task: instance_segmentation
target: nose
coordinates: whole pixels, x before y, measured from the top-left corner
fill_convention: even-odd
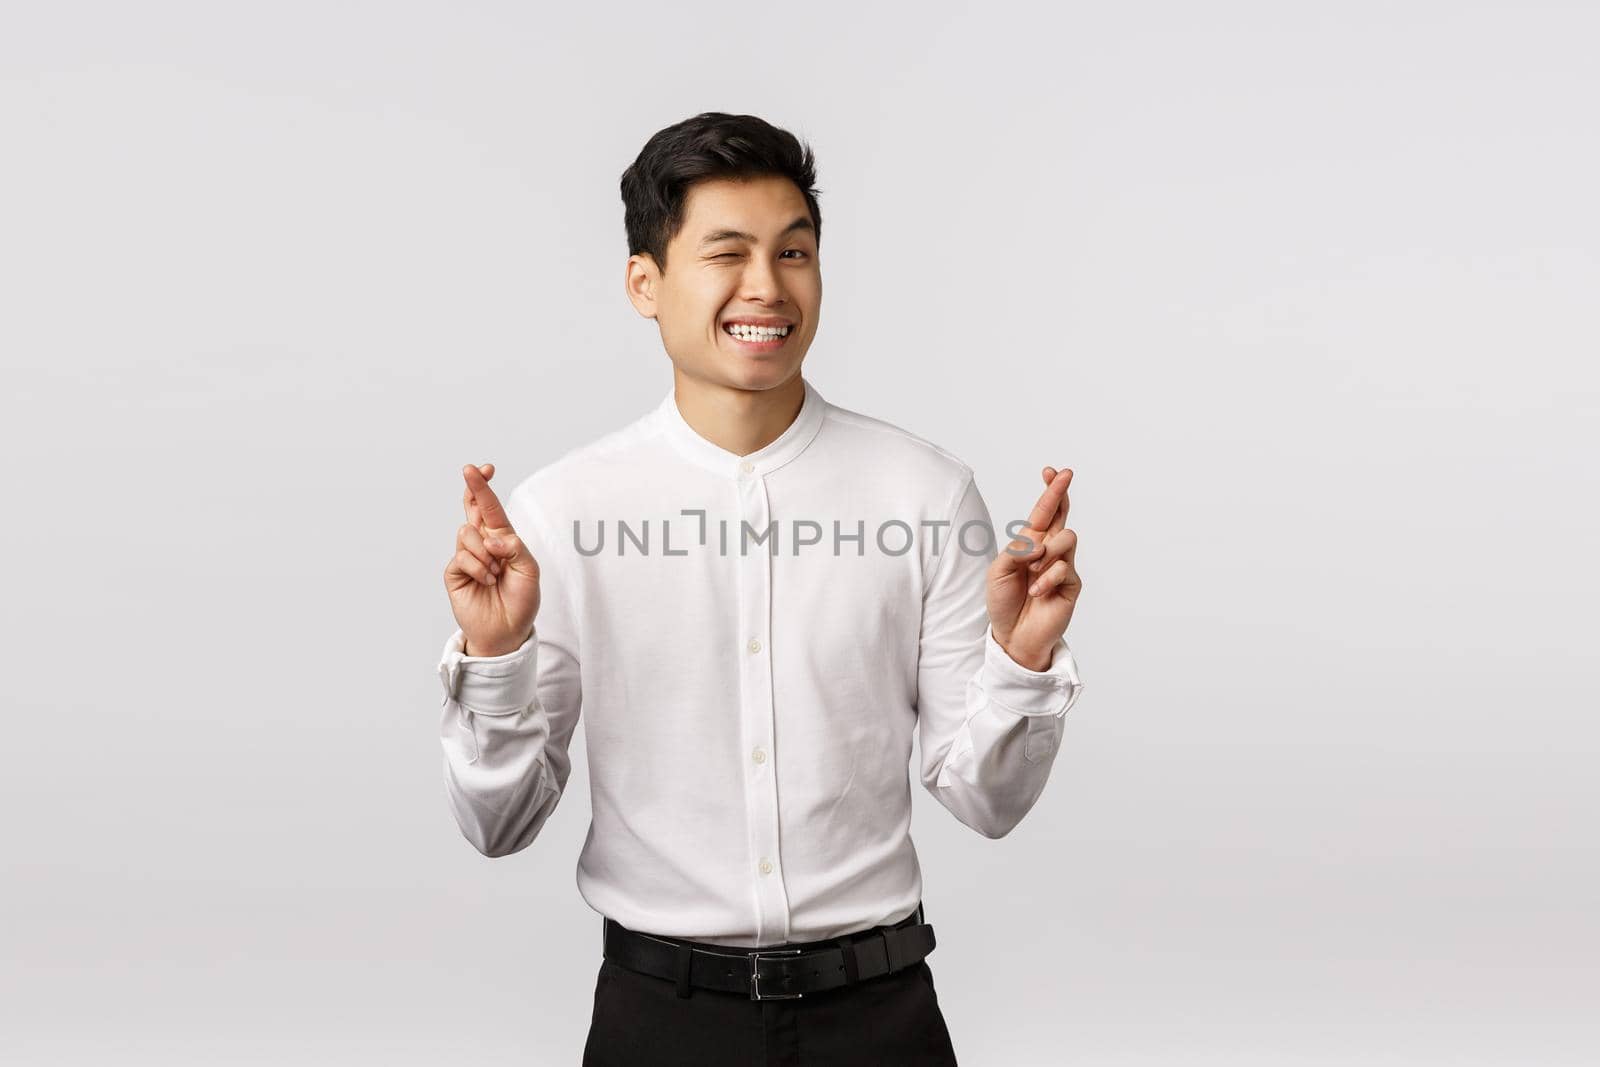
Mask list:
[[[774,265],[760,256],[751,256],[741,278],[741,299],[755,301],[771,306],[780,304],[784,302],[778,274]]]

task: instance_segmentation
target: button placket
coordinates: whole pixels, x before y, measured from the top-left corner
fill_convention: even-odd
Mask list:
[[[770,741],[775,735],[770,624],[772,568],[771,540],[748,542],[742,525],[731,540],[730,551],[737,553],[740,599],[738,619],[746,637],[741,661],[741,709],[749,772],[745,777],[750,850],[756,879],[757,927],[760,942],[787,940],[789,931],[788,905],[782,878],[772,876],[780,871],[779,815],[775,765]],[[757,536],[766,535],[771,513],[763,479],[747,460],[740,466],[752,468],[736,481],[739,519]]]

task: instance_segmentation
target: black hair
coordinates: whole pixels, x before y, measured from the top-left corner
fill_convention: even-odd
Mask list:
[[[768,175],[789,178],[804,195],[820,249],[821,219],[815,184],[815,160],[811,149],[792,134],[752,115],[705,112],[662,129],[653,134],[620,179],[629,254],[648,253],[664,272],[668,244],[681,228],[688,189],[696,181],[717,178],[742,179]]]

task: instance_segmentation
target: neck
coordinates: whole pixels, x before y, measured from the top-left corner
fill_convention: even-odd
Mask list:
[[[778,438],[796,419],[804,402],[805,387],[803,379],[798,373],[781,385],[765,390],[746,390],[710,383],[687,376],[674,368],[675,401],[685,422],[700,436],[728,452],[741,456],[756,452]]]

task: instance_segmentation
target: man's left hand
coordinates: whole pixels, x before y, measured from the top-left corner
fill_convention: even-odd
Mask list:
[[[1004,546],[988,571],[987,604],[995,639],[1014,661],[1031,670],[1046,671],[1052,663],[1054,646],[1065,632],[1083,584],[1075,568],[1076,532],[1065,527],[1069,504],[1067,491],[1073,472],[1047,466],[1041,471],[1046,487],[1017,538]]]

